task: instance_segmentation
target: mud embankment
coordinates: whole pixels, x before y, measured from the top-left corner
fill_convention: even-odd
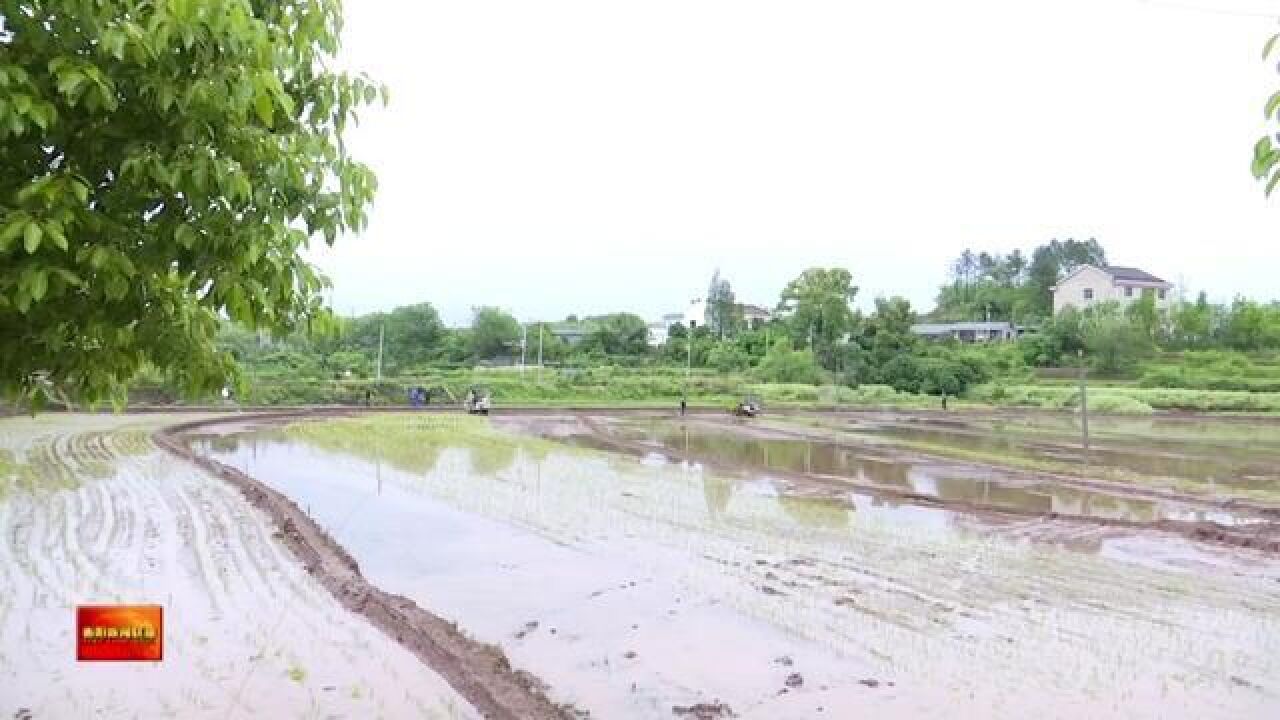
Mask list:
[[[978,501],[947,499],[910,490],[860,482],[847,477],[828,476],[820,473],[789,471],[771,467],[768,474],[794,483],[798,486],[837,491],[856,491],[901,502],[1001,519],[1034,518],[1132,530],[1158,531],[1180,535],[1193,540],[1280,554],[1280,523],[1272,519],[1280,517],[1280,509],[1244,501],[1229,501],[1209,504],[1224,506],[1234,505],[1257,513],[1261,521],[1239,525],[1225,525],[1208,520],[1196,521],[1166,519],[1150,522],[1101,516],[1066,514],[983,503]],[[592,417],[578,416],[595,445],[601,449],[642,457],[654,452],[728,472],[751,471],[751,465],[729,462],[697,452],[685,452],[667,447],[657,448],[646,443],[622,437]],[[765,433],[769,431],[722,421],[713,424],[724,432]],[[1049,478],[1067,484],[1075,484],[1077,478],[1041,473],[1027,472],[1028,479]],[[1169,498],[1194,504],[1204,504],[1205,498],[1171,493]],[[1080,486],[1101,489],[1100,484],[1086,481]],[[1106,483],[1105,490],[1118,490],[1114,483]],[[952,464],[967,464],[948,460]]]
[[[547,696],[542,683],[529,674],[512,668],[502,650],[467,637],[456,625],[424,609],[405,597],[388,593],[370,584],[363,576],[356,561],[289,498],[244,473],[209,458],[198,455],[186,445],[181,435],[195,429],[248,420],[277,422],[296,419],[343,415],[342,411],[333,410],[318,412],[236,416],[201,420],[170,426],[155,433],[153,439],[160,447],[234,485],[251,504],[265,512],[280,530],[280,539],[324,587],[347,609],[361,615],[420,659],[442,677],[481,714],[496,720],[562,720],[581,716],[571,708],[555,704]]]

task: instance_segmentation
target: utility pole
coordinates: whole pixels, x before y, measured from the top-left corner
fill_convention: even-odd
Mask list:
[[[377,360],[377,368],[376,377],[378,382],[381,382],[382,378],[383,352],[384,344],[385,322],[380,325],[379,340],[379,346]]]
[[[689,388],[691,377],[691,367],[692,351],[693,337],[691,333],[686,335],[687,357],[686,380],[684,393],[686,402],[689,394]]]
[[[540,384],[542,379],[543,357],[543,324],[539,322],[538,349],[538,381]]]
[[[1082,440],[1084,450],[1088,451],[1090,448],[1087,395],[1086,368],[1084,360],[1083,348],[1078,353],[1080,364],[1079,380],[1080,386],[1080,403],[1082,427]]]
[[[526,363],[527,329],[527,324],[522,323],[521,328],[522,332],[521,341],[521,353],[520,370],[522,375],[523,375]]]

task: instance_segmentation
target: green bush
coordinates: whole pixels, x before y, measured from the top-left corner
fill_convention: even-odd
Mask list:
[[[1096,396],[1090,395],[1089,404],[1091,412],[1139,415],[1149,415],[1154,413],[1154,408],[1146,403],[1128,396],[1109,394],[1100,394]]]
[[[815,384],[819,381],[820,375],[813,353],[806,350],[793,350],[788,339],[782,337],[768,351],[757,369],[757,376],[766,382]]]

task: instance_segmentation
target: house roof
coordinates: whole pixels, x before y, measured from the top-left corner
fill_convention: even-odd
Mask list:
[[[1106,266],[1103,270],[1119,281],[1124,281],[1148,283],[1160,283],[1167,284],[1166,281],[1138,268],[1121,266]]]
[[[997,321],[999,322],[967,322],[945,323],[924,323],[911,325],[911,332],[924,335],[949,333],[960,331],[989,331],[1012,332],[1015,328],[1010,322]]]
[[[572,336],[583,336],[591,332],[594,328],[594,324],[585,321],[575,322],[553,322],[548,325],[548,329],[553,335],[561,337]]]
[[[744,314],[760,315],[767,316],[771,315],[771,311],[764,307],[750,304],[739,304],[739,307]]]
[[[1173,287],[1170,283],[1147,272],[1137,268],[1125,266],[1105,266],[1101,267],[1089,264],[1079,266],[1050,288],[1055,291],[1069,280],[1088,269],[1092,268],[1100,271],[1111,277],[1114,282],[1138,283],[1152,285],[1160,285],[1168,287]]]

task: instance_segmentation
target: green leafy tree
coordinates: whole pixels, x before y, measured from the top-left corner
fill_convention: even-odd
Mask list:
[[[1147,339],[1153,343],[1157,342],[1163,336],[1161,316],[1156,306],[1154,292],[1144,292],[1141,297],[1130,304],[1125,309],[1125,316],[1138,332],[1142,333]]]
[[[931,319],[943,322],[980,320],[1013,321],[1031,314],[1027,286],[1027,261],[1018,249],[1006,256],[996,253],[981,252],[975,256],[971,250],[967,250],[951,266],[951,282],[940,288],[934,312],[930,313]]]
[[[1236,298],[1227,314],[1221,333],[1223,343],[1234,349],[1242,351],[1255,351],[1280,347],[1280,311],[1274,306],[1269,307],[1243,298]]]
[[[85,2],[78,0],[7,0],[0,9],[0,338],[0,394],[39,403],[51,387],[85,401],[123,401],[127,381],[146,364],[154,365],[192,394],[212,391],[235,379],[235,362],[214,344],[220,317],[285,334],[323,320],[322,278],[299,254],[313,237],[332,243],[342,232],[363,227],[375,187],[374,174],[350,157],[340,137],[360,106],[377,100],[379,88],[365,79],[330,70],[337,50],[342,7],[334,0],[204,0]]]
[[[1085,331],[1083,314],[1076,307],[1068,307],[1060,313],[1046,320],[1041,326],[1038,332],[1027,335],[1019,339],[1018,346],[1022,352],[1025,365],[1039,367],[1054,367],[1069,361],[1085,348]]]
[[[513,345],[519,342],[521,335],[520,323],[512,316],[497,307],[480,307],[474,309],[470,337],[472,353],[479,359],[487,359],[511,354]]]
[[[851,273],[845,268],[810,268],[790,282],[783,290],[777,310],[786,317],[793,343],[799,346],[810,347],[826,368],[834,367],[838,354],[838,347],[856,328],[856,316],[851,306],[859,288],[853,285]]]
[[[762,379],[769,382],[800,383],[817,384],[821,378],[813,353],[807,350],[794,350],[789,339],[784,337],[777,340],[765,355],[756,371]]]
[[[393,368],[402,369],[423,364],[437,356],[445,329],[436,310],[430,303],[420,303],[394,308],[386,317],[384,348],[384,362],[390,357]]]
[[[531,364],[537,361],[539,344],[541,341],[542,351],[542,359],[544,363],[558,363],[563,361],[569,356],[571,348],[565,341],[552,332],[552,325],[548,323],[536,323],[529,326],[527,331],[528,355],[528,360]]]
[[[1068,240],[1064,241],[1054,240],[1037,248],[1033,253],[1028,270],[1028,305],[1030,312],[1039,317],[1050,317],[1053,313],[1053,287],[1066,275],[1083,265],[1106,266],[1106,251],[1096,239],[1086,241]]]
[[[728,372],[746,369],[750,366],[750,357],[744,348],[733,342],[720,341],[716,343],[709,352],[707,361],[710,366],[722,372]]]
[[[365,353],[356,351],[345,350],[332,353],[325,357],[324,362],[325,367],[332,371],[335,375],[344,376],[348,373],[357,377],[369,377],[373,371],[373,363]]]
[[[609,355],[644,355],[648,349],[648,328],[643,318],[631,313],[614,313],[608,315],[589,318],[594,327],[584,340],[584,348],[588,350],[595,349]]]
[[[1213,319],[1213,309],[1208,302],[1205,294],[1202,290],[1195,303],[1182,303],[1174,310],[1172,320],[1172,340],[1174,345],[1182,349],[1200,349],[1206,347],[1212,341]]]
[[[1154,351],[1155,345],[1150,335],[1140,326],[1119,310],[1115,303],[1104,303],[1090,308],[1085,315],[1084,330],[1084,343],[1087,354],[1091,357],[1094,367],[1103,373],[1114,374],[1133,369],[1133,365],[1137,360],[1150,356]]]

